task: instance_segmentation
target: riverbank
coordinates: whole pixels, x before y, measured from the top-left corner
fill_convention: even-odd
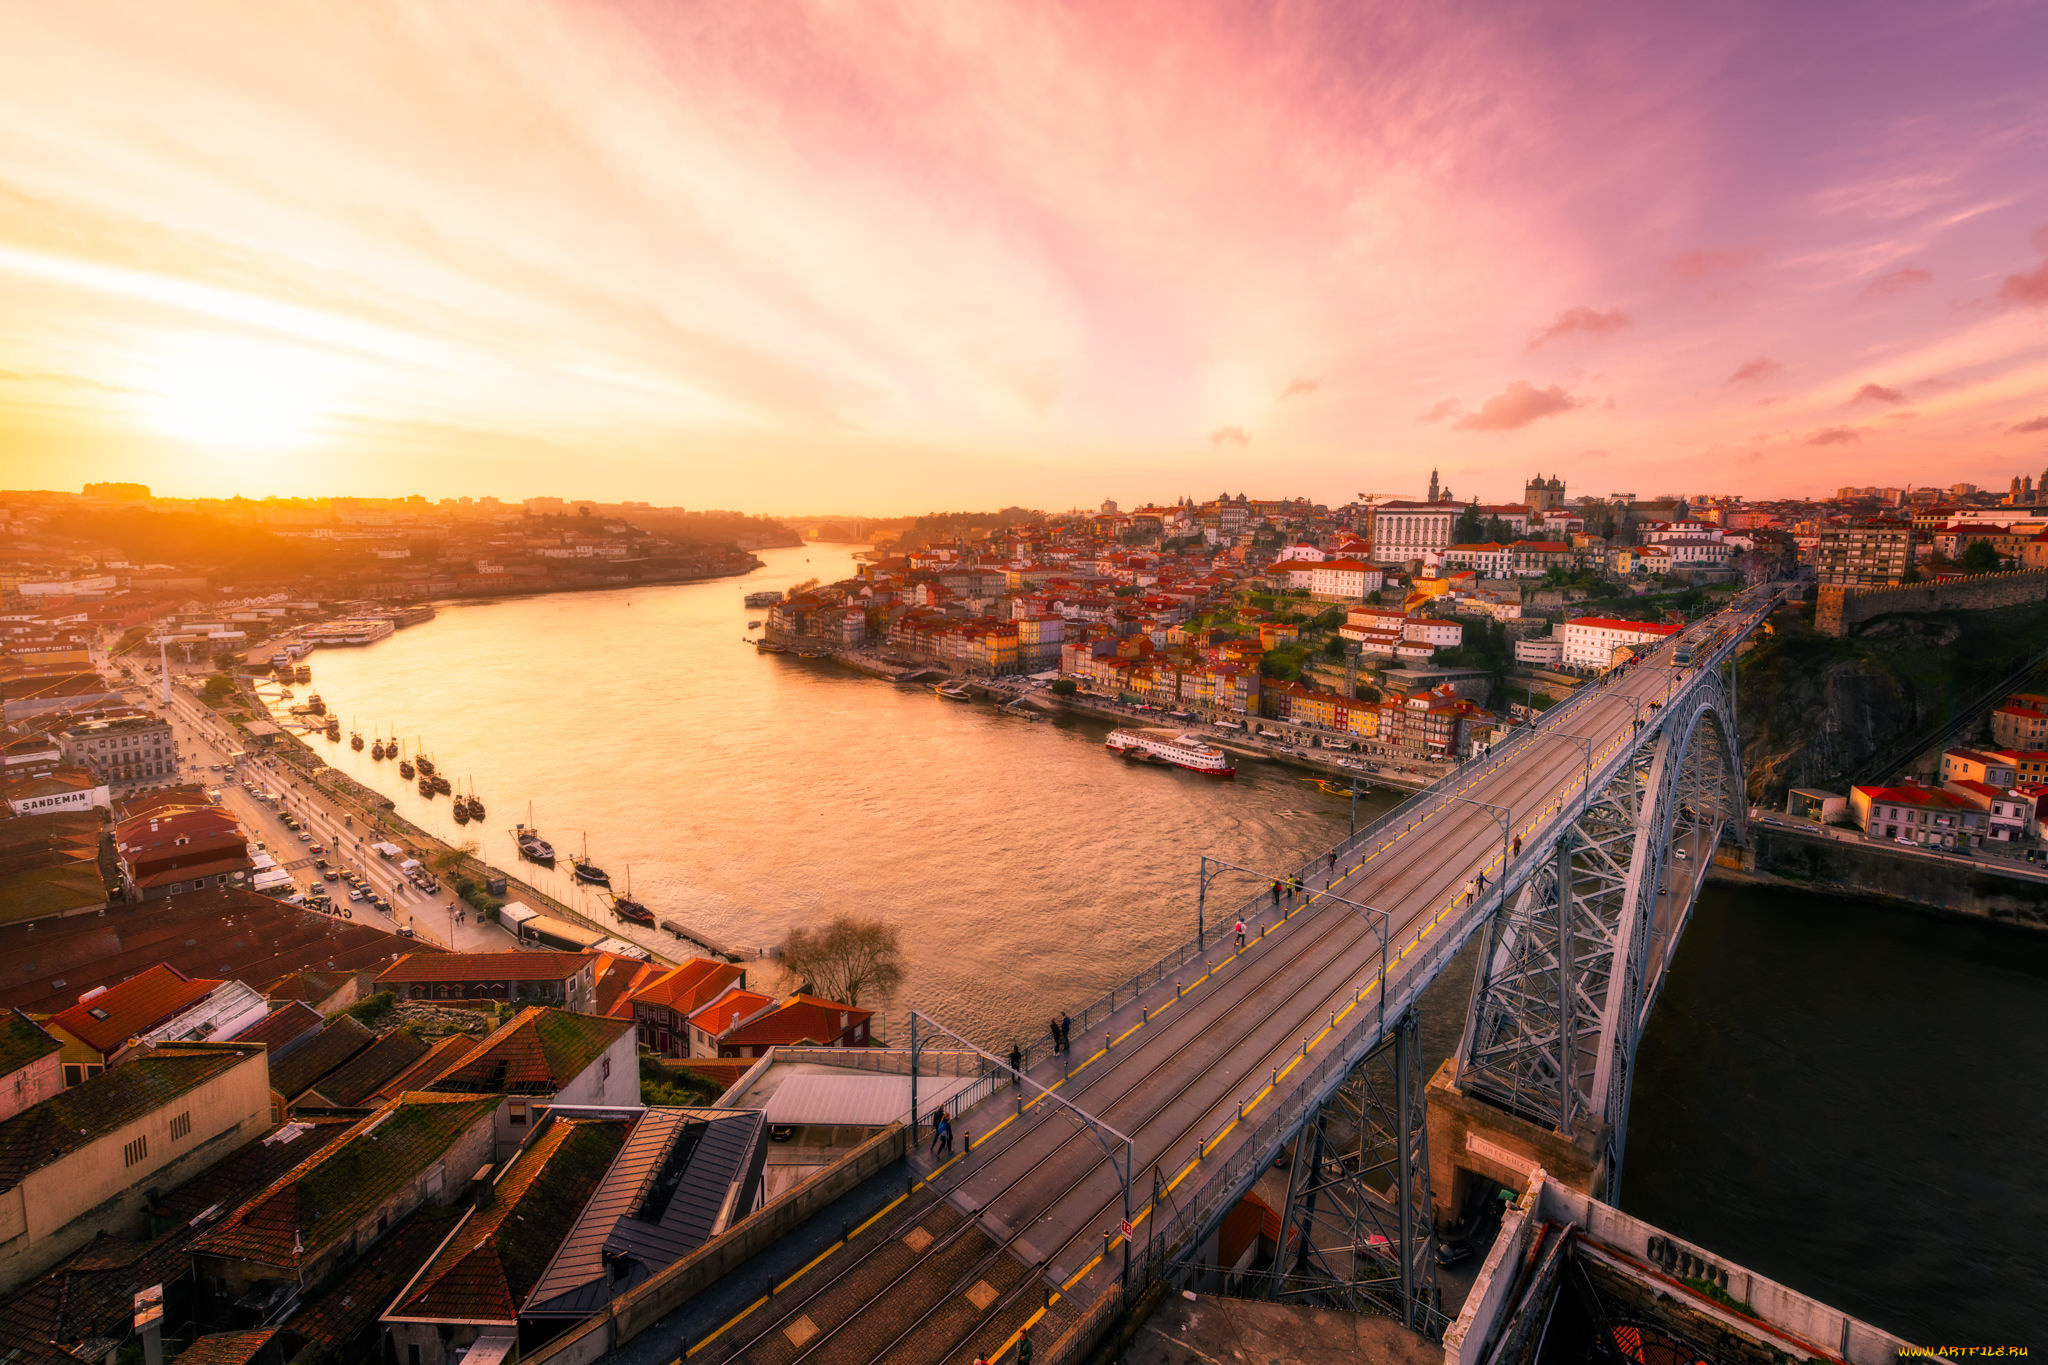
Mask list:
[[[271,747],[268,756],[286,763],[305,784],[346,815],[361,823],[367,836],[400,842],[408,856],[437,867],[453,855],[444,876],[465,878],[483,887],[503,884],[504,893],[491,893],[493,900],[519,901],[552,917],[610,937],[622,937],[615,926],[602,923],[517,876],[447,842],[399,814],[393,801],[329,765],[287,719],[278,723],[283,738]],[[710,956],[739,960],[737,955],[703,935],[692,932],[679,938]],[[637,942],[653,962],[671,966],[676,959]],[[272,715],[265,700],[259,695],[244,701],[250,709]]]
[[[1837,897],[1876,899],[1921,910],[2040,931],[2048,930],[2048,878],[2037,872],[2003,868],[1988,858],[1938,854],[1872,844],[1856,836],[1840,839],[1818,830],[1810,833],[1752,822],[1747,849],[1723,848],[1708,869],[1708,879],[1731,884],[1814,892]]]
[[[895,662],[877,651],[828,646],[824,641],[775,641],[784,652],[805,659],[829,661],[866,676],[906,686],[934,680],[956,680],[981,693],[1001,708],[1029,704],[1116,723],[1177,727],[1234,754],[1318,774],[1404,794],[1420,790],[1449,770],[1452,765],[1383,763],[1311,748],[1323,735],[1309,728],[1261,718],[1250,718],[1248,724],[1283,736],[1294,743],[1270,742],[1248,730],[1228,729],[1199,719],[1175,721],[1165,713],[1089,696],[1055,696],[1050,690],[1023,677],[992,679],[958,675],[938,664]]]
[[[1077,697],[1051,698],[1064,711],[1122,724],[1137,724],[1169,727],[1197,735],[1206,741],[1232,753],[1327,776],[1359,780],[1363,786],[1378,787],[1405,795],[1424,788],[1448,770],[1449,766],[1392,772],[1368,759],[1338,757],[1282,744],[1269,744],[1245,731],[1230,730],[1202,721],[1177,721],[1159,711],[1145,711],[1101,698]],[[1253,724],[1278,727],[1285,723],[1254,719]],[[1301,729],[1304,741],[1312,733]]]

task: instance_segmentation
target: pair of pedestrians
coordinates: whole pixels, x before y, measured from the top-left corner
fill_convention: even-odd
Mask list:
[[[1049,1029],[1052,1039],[1052,1045],[1055,1052],[1069,1052],[1071,1047],[1071,1021],[1069,1016],[1064,1013],[1059,1019],[1049,1021]]]
[[[951,1156],[953,1144],[953,1133],[951,1123],[944,1111],[940,1109],[933,1117],[933,1133],[930,1144],[930,1151],[933,1157]]]

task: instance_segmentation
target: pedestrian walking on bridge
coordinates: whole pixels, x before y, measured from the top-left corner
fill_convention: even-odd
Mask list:
[[[1012,1081],[1013,1087],[1020,1084],[1020,1076],[1023,1059],[1021,1050],[1014,1042],[1009,1055],[1009,1063],[1012,1073]]]
[[[1062,1043],[1060,1023],[1057,1019],[1049,1020],[1049,1030],[1051,1037],[1051,1049],[1056,1053],[1062,1050]]]
[[[1069,1016],[1063,1012],[1060,1021],[1061,1050],[1065,1052],[1071,1052],[1071,1021]]]
[[[1235,922],[1235,932],[1236,948],[1241,949],[1245,947],[1247,935],[1246,924],[1240,919]]]

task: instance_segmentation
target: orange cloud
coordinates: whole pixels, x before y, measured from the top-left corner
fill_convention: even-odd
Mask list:
[[[1455,422],[1456,429],[1475,431],[1502,431],[1518,429],[1544,417],[1558,414],[1588,405],[1592,400],[1571,395],[1557,385],[1539,389],[1527,381],[1513,381],[1506,389],[1490,398],[1477,411]]]

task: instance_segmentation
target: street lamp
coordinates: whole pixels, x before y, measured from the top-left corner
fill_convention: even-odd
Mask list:
[[[1446,793],[1441,798],[1445,800],[1458,802],[1480,808],[1486,811],[1500,824],[1503,841],[1503,851],[1501,863],[1501,873],[1504,878],[1510,856],[1509,847],[1511,836],[1512,812],[1510,808],[1466,797]]]

